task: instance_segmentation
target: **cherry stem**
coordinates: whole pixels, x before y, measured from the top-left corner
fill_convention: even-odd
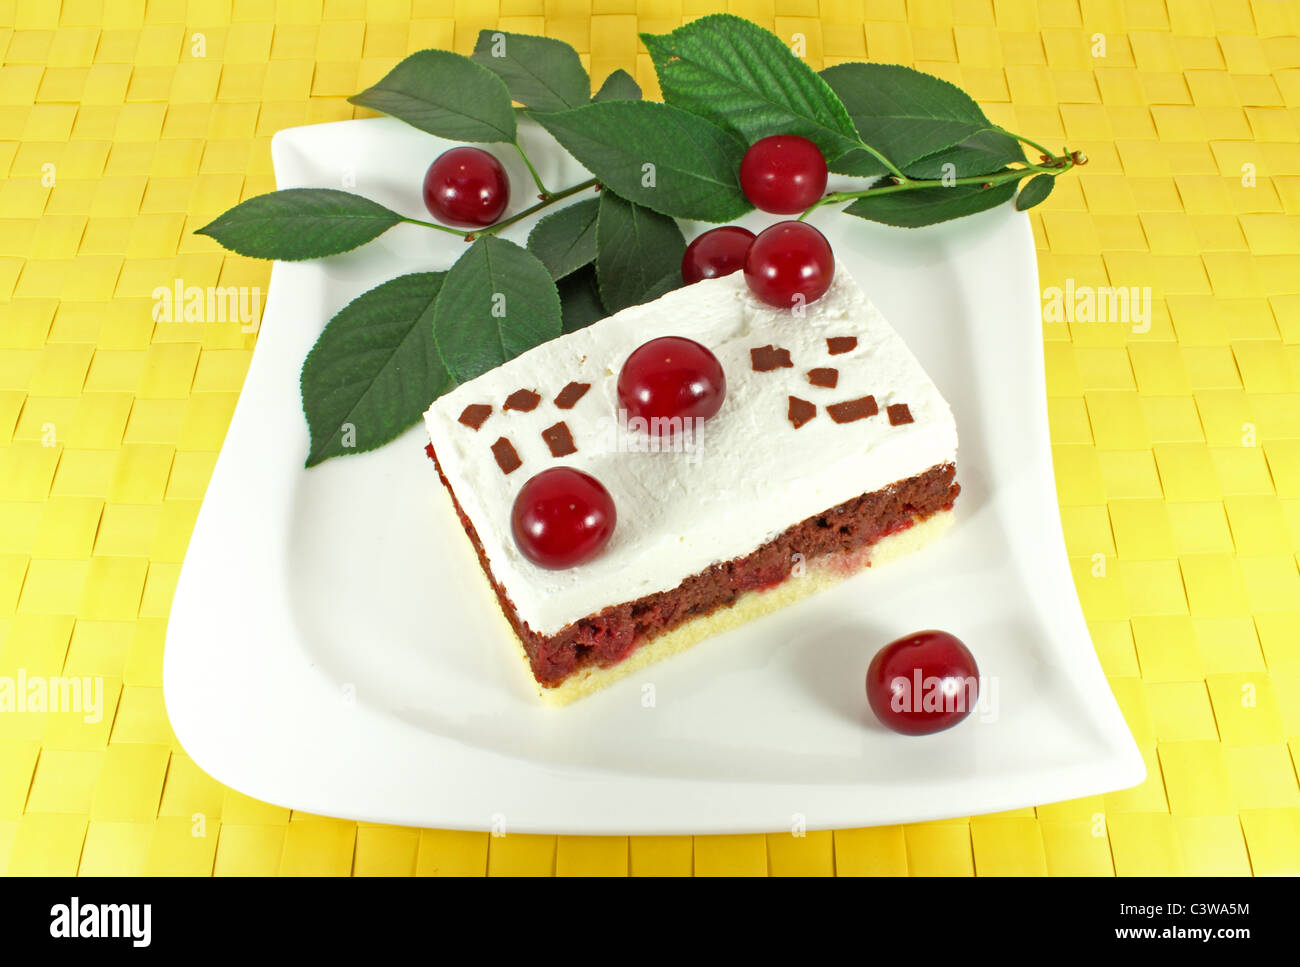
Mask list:
[[[551,194],[542,181],[534,166],[520,144],[516,141],[514,145],[529,171],[541,196],[545,200]]]
[[[883,154],[876,149],[864,142],[860,142],[861,147],[883,164],[892,176],[903,182],[909,181],[906,175]]]
[[[493,234],[534,214],[557,202],[587,189],[599,187],[597,180],[593,178],[553,193],[548,193],[545,199],[509,217],[486,227],[469,231],[464,231],[436,223],[403,216],[402,221],[460,236],[468,242],[480,236]]]
[[[469,234],[463,231],[439,224],[414,218],[402,216],[402,221],[406,223],[418,225],[458,236],[465,237]]]
[[[548,193],[545,199],[514,215],[478,231],[477,235],[493,234],[542,210],[554,203],[569,197],[589,188],[594,188],[598,184],[597,179],[593,178],[553,193]]]
[[[1050,158],[1054,157],[1053,153],[1038,143],[1026,137],[1015,134],[1003,128],[999,127],[995,130],[1005,135],[1029,145],[1039,152],[1043,156]]]

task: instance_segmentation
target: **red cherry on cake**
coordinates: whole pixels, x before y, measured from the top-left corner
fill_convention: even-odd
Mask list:
[[[789,220],[772,225],[759,234],[749,249],[744,268],[747,284],[758,299],[774,307],[786,309],[815,302],[828,290],[834,274],[834,257],[829,243],[821,232],[805,222]]]
[[[753,232],[738,226],[723,226],[705,232],[693,240],[687,247],[681,263],[681,272],[685,284],[692,284],[703,279],[721,277],[742,269],[749,249],[755,238]]]
[[[525,483],[514,501],[512,512],[512,532],[517,547],[529,560],[541,567],[554,570],[572,567],[589,561],[598,555],[610,539],[616,524],[616,509],[610,494],[598,480],[590,475],[568,467],[555,467],[540,472]]]
[[[792,214],[802,212],[823,196],[826,189],[828,174],[826,161],[818,147],[809,139],[792,135],[776,135],[762,138],[747,149],[739,169],[739,180],[743,193],[759,210],[779,214]]]
[[[670,336],[653,339],[634,350],[624,363],[617,382],[618,399],[629,420],[639,418],[647,422],[647,428],[652,434],[675,430],[675,424],[663,422],[697,418],[709,419],[721,408],[726,392],[726,382],[723,369],[717,358],[709,349],[690,339]]]
[[[943,631],[927,630],[897,639],[880,650],[870,664],[866,678],[866,692],[870,707],[883,724],[894,731],[910,735],[930,734],[949,728],[964,719],[974,708],[979,695],[979,671],[973,655],[957,637]]]
[[[444,152],[428,168],[423,183],[423,196],[426,207],[433,216],[443,223],[466,228],[480,228],[493,224],[501,217],[509,202],[509,184],[505,169],[497,158],[483,149],[472,147],[459,147]]]

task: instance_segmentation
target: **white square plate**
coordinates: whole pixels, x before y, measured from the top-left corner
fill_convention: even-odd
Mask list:
[[[1027,216],[1003,208],[922,231],[890,229],[824,209],[815,218],[842,262],[905,338],[954,408],[960,436],[956,527],[924,551],[714,639],[564,709],[542,707],[425,450],[422,426],[377,451],[302,468],[309,441],[299,399],[300,365],[329,317],[365,289],[403,273],[447,268],[465,244],[453,236],[403,224],[358,251],[320,261],[275,264],[255,356],[195,529],[175,596],[164,659],[167,711],[182,746],[209,775],[253,797],[306,811],[379,822],[452,828],[599,834],[715,833],[851,827],[975,814],[1101,793],[1141,782],[1145,767],[1099,667],[1072,584],[1056,506],[1045,400],[1035,252]],[[423,216],[419,188],[425,167],[447,144],[389,118],[282,130],[271,145],[278,187],[349,187],[407,215]],[[900,635],[930,626],[952,631],[969,644],[997,701],[950,731],[923,738],[900,737],[878,726],[864,702],[864,672],[877,647]],[[526,125],[524,142],[548,186],[570,185],[586,174],[542,132]],[[531,203],[531,182],[513,150],[493,145],[510,173],[519,208]],[[743,222],[755,229],[777,218],[753,213]],[[503,233],[522,244],[530,223]]]

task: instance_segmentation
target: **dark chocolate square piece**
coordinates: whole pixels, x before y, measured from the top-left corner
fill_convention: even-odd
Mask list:
[[[914,422],[908,404],[891,404],[887,406],[887,413],[890,424],[895,426]]]
[[[554,405],[561,409],[571,409],[587,392],[591,388],[589,383],[569,382],[554,399]]]
[[[810,384],[818,387],[829,388],[836,388],[838,381],[838,370],[834,368],[814,368],[808,372],[807,377]]]
[[[536,408],[541,398],[539,394],[532,390],[526,389],[520,389],[511,394],[506,400],[503,409],[524,412],[529,412]]]
[[[788,419],[796,430],[815,417],[817,408],[815,404],[793,396],[789,396]]]
[[[873,394],[864,397],[829,405],[826,409],[834,422],[843,424],[872,416],[878,413],[878,407]]]
[[[505,437],[500,437],[491,447],[495,460],[503,473],[509,474],[522,465],[522,461],[510,440]]]
[[[781,368],[789,368],[793,366],[790,356],[789,350],[771,345],[750,349],[752,369],[758,372],[766,372]]]
[[[492,406],[487,404],[470,404],[465,407],[458,419],[460,423],[477,431],[492,413]]]
[[[563,420],[541,431],[542,436],[554,457],[561,457],[574,453],[577,449],[569,429]]]

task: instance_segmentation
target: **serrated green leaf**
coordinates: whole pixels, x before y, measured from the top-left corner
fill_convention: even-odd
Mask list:
[[[1027,181],[1017,195],[1015,203],[1017,210],[1024,211],[1041,203],[1052,193],[1057,177],[1043,173],[1032,178]]]
[[[657,298],[664,290],[665,280],[675,271],[680,282],[680,264],[686,245],[682,232],[673,220],[606,191],[601,193],[597,230],[598,251],[596,269],[601,301],[610,313]]]
[[[490,235],[479,237],[448,271],[434,309],[434,332],[438,351],[451,376],[458,382],[465,382],[554,337],[561,334],[561,309],[556,287],[546,267],[534,255],[511,242]]]
[[[919,189],[859,198],[845,209],[848,214],[894,226],[912,228],[938,223],[972,214],[992,208],[1011,198],[1015,192],[1015,183],[1007,182],[987,189],[977,186],[960,186]]]
[[[826,68],[820,75],[842,100],[862,140],[902,169],[921,158],[952,147],[993,126],[975,101],[961,89],[940,78],[899,65],[852,62]],[[887,169],[875,158],[860,148],[831,165],[836,172],[859,175],[876,175]]]
[[[596,256],[596,225],[599,199],[592,198],[569,206],[544,217],[534,227],[528,237],[527,248],[542,261],[554,279],[559,280],[593,261]]]
[[[609,316],[600,300],[595,268],[591,265],[587,265],[557,282],[562,312],[562,326],[565,333],[573,332]]]
[[[551,38],[484,29],[479,33],[472,59],[501,77],[514,100],[531,109],[546,112],[563,110],[587,103],[590,96],[590,80],[574,48],[562,41]]]
[[[623,197],[665,215],[716,222],[733,220],[752,208],[740,188],[737,173],[745,148],[739,141],[706,120],[662,103],[639,101],[603,101],[560,113],[535,115],[536,120],[601,181]]]
[[[747,145],[772,134],[794,134],[813,140],[829,160],[840,157],[858,144],[858,137],[850,116],[829,85],[773,33],[731,14],[713,14],[693,21],[665,35],[640,34],[653,59],[666,102],[709,120],[734,133]]]
[[[1019,141],[999,131],[985,130],[973,135],[959,144],[920,159],[905,166],[903,170],[910,177],[930,179],[948,176],[958,178],[995,173],[1015,163],[1023,163],[1027,160]]]
[[[350,98],[349,102],[393,116],[421,130],[454,141],[483,142],[514,142],[516,134],[515,116],[507,86],[499,76],[468,57],[447,51],[429,49],[417,52],[404,59],[374,86]]]
[[[250,198],[224,213],[195,233],[212,237],[225,248],[250,257],[291,261],[323,257],[348,251],[368,242],[403,220],[402,216],[365,197],[340,190],[299,188],[278,191]]]
[[[633,77],[624,70],[618,68],[607,77],[591,100],[598,102],[610,100],[642,100],[642,90]]]
[[[368,451],[388,442],[415,423],[430,403],[448,387],[450,380],[434,345],[433,310],[445,273],[421,273],[402,276],[371,289],[351,302],[330,320],[304,363],[300,381],[303,405],[312,438],[306,464],[311,467],[332,456]]]

